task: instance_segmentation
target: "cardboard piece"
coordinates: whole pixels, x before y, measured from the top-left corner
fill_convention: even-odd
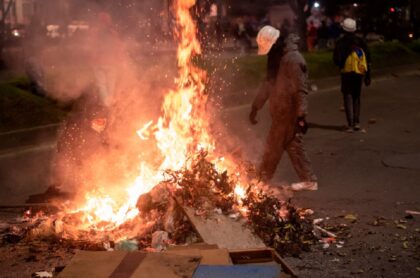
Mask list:
[[[195,270],[200,262],[200,257],[174,255],[176,254],[138,252],[114,251],[111,252],[107,251],[78,251],[69,264],[58,276],[61,278],[77,278],[81,277],[98,278],[104,277],[123,278],[159,278],[163,277],[174,278],[181,278],[192,277]]]
[[[187,249],[169,250],[164,253],[174,254],[177,255],[188,256],[201,257],[201,260],[200,265],[232,265],[232,261],[230,257],[229,252],[227,249],[211,249],[205,250],[193,249],[185,248]]]

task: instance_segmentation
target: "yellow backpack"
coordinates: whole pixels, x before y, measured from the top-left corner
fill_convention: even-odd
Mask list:
[[[342,70],[343,73],[348,73],[352,72],[363,75],[367,72],[368,68],[367,65],[366,56],[362,48],[357,47],[353,47],[353,49],[351,53],[347,58],[345,62],[344,68]]]

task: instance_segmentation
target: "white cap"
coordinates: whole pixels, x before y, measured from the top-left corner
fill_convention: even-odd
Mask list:
[[[273,44],[276,42],[280,35],[280,31],[275,28],[271,26],[267,25],[262,28],[258,33],[256,40],[258,45],[258,55],[263,55],[267,54],[270,50]]]
[[[343,29],[348,32],[355,32],[357,28],[357,26],[356,21],[350,18],[346,18],[341,24]]]

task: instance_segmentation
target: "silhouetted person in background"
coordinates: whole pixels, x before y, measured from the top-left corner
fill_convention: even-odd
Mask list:
[[[325,20],[323,21],[322,21],[321,25],[317,31],[317,45],[319,50],[324,50],[327,48],[328,36],[329,34],[327,25]]]
[[[371,81],[370,76],[370,54],[367,45],[363,39],[355,35],[357,28],[355,20],[348,18],[343,21],[342,27],[344,31],[344,34],[336,43],[333,56],[334,63],[340,68],[341,74],[341,89],[343,96],[346,115],[348,125],[346,131],[349,132],[360,130],[360,100],[363,79],[366,86],[369,86]]]

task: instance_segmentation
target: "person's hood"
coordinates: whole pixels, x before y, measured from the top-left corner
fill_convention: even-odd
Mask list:
[[[287,52],[293,51],[297,51],[299,47],[298,44],[299,46],[300,37],[297,35],[293,33],[292,33],[288,35],[285,40],[285,46],[284,51]]]

